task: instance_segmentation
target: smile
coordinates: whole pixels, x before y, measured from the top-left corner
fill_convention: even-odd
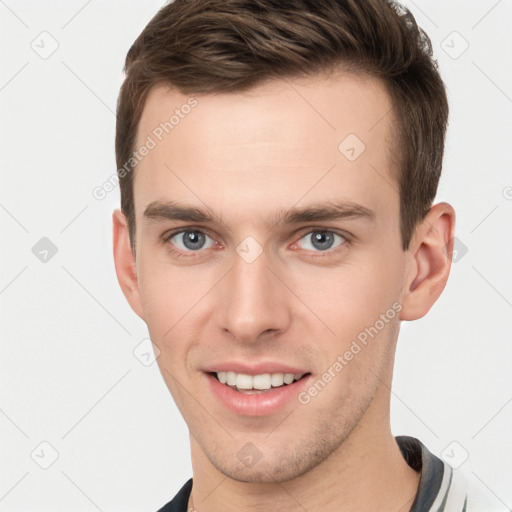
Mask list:
[[[261,393],[269,390],[272,388],[276,388],[288,385],[301,379],[304,374],[282,373],[264,373],[256,375],[250,375],[241,373],[237,373],[233,371],[220,371],[214,373],[219,382],[228,386],[237,391],[247,393]]]
[[[211,370],[203,374],[207,385],[206,387],[214,402],[239,416],[254,417],[260,417],[272,415],[280,412],[289,407],[295,407],[299,404],[297,397],[305,388],[313,375],[308,372],[304,373],[264,372],[251,375],[247,373],[240,373],[233,371],[219,371]]]

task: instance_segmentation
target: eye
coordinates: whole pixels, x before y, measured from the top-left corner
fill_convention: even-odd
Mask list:
[[[168,239],[170,242],[180,250],[186,252],[210,248],[215,243],[213,239],[203,232],[198,230],[185,230],[171,235]]]
[[[339,246],[346,242],[346,238],[339,234],[329,231],[317,230],[309,233],[299,240],[298,244],[304,249],[324,252]]]

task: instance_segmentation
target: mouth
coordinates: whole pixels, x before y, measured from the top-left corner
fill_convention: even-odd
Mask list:
[[[219,405],[224,411],[228,410],[240,417],[263,417],[281,413],[284,409],[299,406],[298,395],[308,386],[314,375],[301,365],[291,365],[278,361],[254,361],[250,364],[244,361],[234,360],[214,363],[202,370],[205,381],[207,394],[211,397],[213,407]]]
[[[292,385],[310,375],[309,373],[298,374],[288,373],[263,373],[255,375],[251,375],[232,371],[209,372],[209,374],[219,382],[235,391],[245,394],[261,394],[268,393],[272,391]]]

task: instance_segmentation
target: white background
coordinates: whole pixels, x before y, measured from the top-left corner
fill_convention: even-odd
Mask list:
[[[0,246],[1,351],[0,356],[0,511],[154,511],[168,501],[191,475],[187,428],[177,411],[155,364],[145,367],[132,353],[147,335],[145,324],[131,311],[116,281],[112,256],[111,211],[119,205],[118,188],[100,202],[91,193],[115,172],[114,143],[116,98],[123,78],[122,69],[127,49],[163,2],[79,0],[40,1],[0,0],[1,65],[0,70],[0,222],[2,235]],[[512,143],[512,0],[446,1],[418,0],[406,3],[431,38],[449,94],[451,114],[444,169],[437,200],[446,200],[456,207],[459,254],[445,292],[426,318],[403,325],[398,347],[392,403],[392,432],[416,436],[440,457],[446,448],[456,462],[469,455],[461,468],[473,474],[502,501],[512,506],[510,458],[512,451],[512,338],[509,327],[512,316],[512,179],[510,150]],[[44,264],[31,250],[42,237],[50,238],[58,252]],[[56,51],[44,60],[30,45],[44,45],[46,51],[58,43]],[[50,462],[54,449],[59,456],[47,470],[39,467]]]

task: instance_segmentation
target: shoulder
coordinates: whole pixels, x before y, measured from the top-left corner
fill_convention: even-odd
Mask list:
[[[418,439],[408,436],[397,436],[396,440],[407,463],[414,469],[421,472],[421,477],[418,492],[410,512],[512,512],[505,502],[471,472],[460,469],[454,469],[447,463],[433,453]]]
[[[505,502],[478,479],[473,473],[459,469],[454,469],[444,461],[438,459],[443,465],[443,481],[431,511],[454,512],[512,512]]]
[[[453,470],[453,481],[461,480],[465,483],[467,496],[466,512],[512,512],[511,508],[507,506],[505,502],[482,482],[472,473],[464,472],[460,472],[460,470]]]
[[[186,482],[170,502],[165,505],[156,512],[187,512],[188,501],[190,494],[192,486],[192,478]]]

